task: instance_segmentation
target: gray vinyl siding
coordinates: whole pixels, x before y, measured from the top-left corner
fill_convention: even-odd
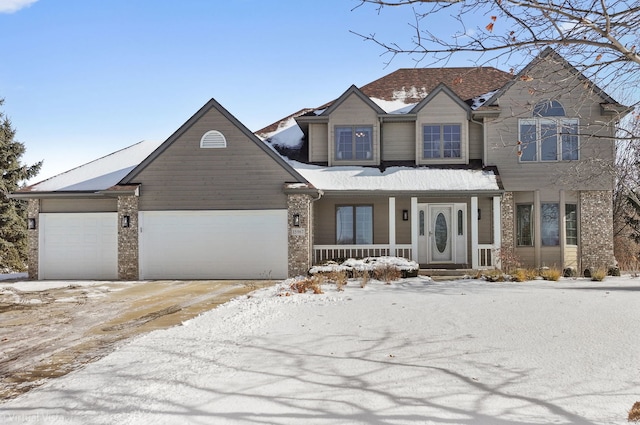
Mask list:
[[[315,219],[314,234],[314,243],[320,245],[331,245],[336,244],[336,207],[342,205],[373,205],[373,244],[385,244],[389,243],[389,210],[387,197],[351,197],[345,196],[329,197],[325,196],[314,203],[314,215]],[[396,220],[401,219],[401,215],[396,214]]]
[[[382,160],[387,161],[411,161],[415,160],[415,146],[416,142],[415,125],[413,122],[401,122],[395,123],[389,122],[383,124],[382,131],[382,141],[381,145],[382,155]]]
[[[52,198],[50,199],[40,199],[40,213],[74,213],[97,212],[117,212],[117,198],[106,198],[62,199]]]
[[[475,123],[471,122],[468,127],[469,133],[469,160],[482,160],[484,155],[484,129],[482,125]]]
[[[151,210],[265,209],[275,209],[286,208],[286,197],[283,192],[283,183],[295,180],[280,165],[215,108],[211,108],[153,161],[135,177],[135,183],[142,183],[139,205],[140,211]],[[227,148],[200,149],[200,138],[209,130],[219,130],[227,140]]]
[[[566,76],[564,70],[556,69],[542,74],[533,70],[530,75],[535,79],[529,82],[519,81],[513,84],[498,101],[503,105],[500,117],[488,120],[488,144],[486,165],[497,165],[506,191],[518,191],[544,188],[557,189],[608,190],[613,189],[613,178],[606,165],[612,163],[614,158],[614,140],[601,137],[592,137],[588,135],[609,136],[613,134],[611,128],[597,123],[612,121],[611,117],[601,116],[599,104],[604,100],[585,88],[581,81]],[[567,118],[578,118],[580,122],[580,161],[540,162],[520,162],[517,153],[519,118],[531,118],[533,106],[542,99],[557,99],[564,106]],[[561,89],[545,81],[556,77],[561,83]]]
[[[478,244],[491,244],[493,241],[493,198],[486,198],[478,197],[478,208],[480,211],[480,218],[478,221]],[[468,214],[468,220],[470,220],[470,214]]]
[[[411,244],[411,197],[396,197],[396,244]],[[402,214],[403,210],[407,210],[409,213],[409,219],[406,221],[402,220]]]
[[[326,123],[312,124],[309,125],[309,162],[328,162],[328,126]]]
[[[357,95],[353,94],[344,100],[331,114],[329,121],[328,137],[329,147],[329,156],[328,161],[330,165],[378,165],[380,162],[380,148],[379,143],[380,127],[377,112],[374,110],[361,99]],[[356,126],[365,125],[373,127],[372,160],[337,161],[335,157],[335,134],[334,127],[343,125],[351,125]]]

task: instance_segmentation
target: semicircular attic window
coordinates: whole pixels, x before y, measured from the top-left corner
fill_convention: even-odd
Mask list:
[[[225,136],[220,132],[216,130],[212,130],[205,133],[202,137],[200,143],[200,148],[226,148],[227,144]]]

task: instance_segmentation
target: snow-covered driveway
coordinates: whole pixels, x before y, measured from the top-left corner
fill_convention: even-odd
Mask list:
[[[563,280],[559,282],[493,283],[470,280],[437,283],[416,278],[389,285],[372,281],[364,289],[352,281],[343,293],[326,284],[324,295],[287,294],[286,283],[232,301],[180,326],[144,335],[96,362],[0,406],[0,423],[7,424],[447,424],[626,424],[627,412],[640,397],[640,278],[620,277],[596,283],[585,280]]]

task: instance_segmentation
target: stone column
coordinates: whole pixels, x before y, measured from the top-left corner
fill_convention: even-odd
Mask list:
[[[516,243],[515,238],[515,228],[514,199],[513,192],[504,192],[500,203],[501,225],[501,231],[500,252],[498,256],[498,260],[506,260],[505,264],[501,264],[501,267],[509,267],[515,258],[515,247]]]
[[[313,228],[312,206],[311,205],[312,199],[311,195],[303,193],[291,193],[287,195],[288,221],[288,276],[293,277],[301,275],[307,275],[308,270],[312,267],[313,260],[312,234]]]
[[[579,238],[581,270],[602,268],[606,268],[615,265],[615,259],[613,251],[613,212],[612,191],[581,191],[579,198],[579,219],[580,223],[579,228],[580,233]]]
[[[139,279],[138,219],[138,197],[134,195],[128,195],[126,196],[118,196],[117,206],[118,210],[118,278],[121,280],[135,280]],[[128,227],[124,227],[125,216],[128,217]]]
[[[27,229],[28,259],[28,275],[29,279],[37,280],[39,276],[38,274],[39,264],[39,221],[40,199],[29,199],[27,207],[27,218],[35,220],[35,229]]]

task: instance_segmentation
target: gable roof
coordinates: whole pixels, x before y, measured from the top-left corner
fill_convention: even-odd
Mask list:
[[[561,64],[566,69],[576,75],[579,80],[587,85],[608,104],[615,105],[625,109],[625,107],[616,101],[608,94],[588,78],[583,75],[580,71],[559,54],[551,47],[547,47],[542,51],[530,62],[521,70],[508,82],[498,90],[492,94],[486,103],[490,104],[499,97],[517,82],[521,80],[526,80],[531,70],[543,62],[548,60],[552,60]]]
[[[469,115],[471,111],[470,106],[466,103],[459,97],[444,83],[440,83],[437,87],[433,89],[430,93],[411,109],[410,113],[417,113],[436,96],[441,93],[443,93],[453,100],[457,104]]]
[[[328,116],[344,102],[348,98],[352,95],[355,95],[359,98],[366,104],[379,114],[384,114],[385,111],[354,85],[351,85],[346,91],[327,108],[321,113],[318,115],[324,116]]]
[[[68,193],[74,192],[79,193],[85,192],[92,193],[109,189],[117,184],[146,157],[161,144],[157,141],[143,141],[130,146],[42,181],[19,190],[15,194],[39,194],[55,192]]]
[[[183,125],[177,130],[164,142],[150,141],[140,142],[40,182],[14,192],[13,197],[27,198],[36,196],[55,196],[59,195],[68,196],[72,195],[93,196],[109,191],[135,190],[133,179],[196,122],[213,107],[217,110],[246,136],[292,176],[296,182],[308,183],[302,175],[297,171],[269,146],[264,143],[216,101],[211,99]]]
[[[152,153],[148,156],[126,175],[118,184],[135,184],[134,180],[136,176],[157,158],[210,110],[215,109],[220,113],[244,134],[250,141],[254,143],[276,162],[298,182],[307,182],[303,176],[301,175],[292,167],[278,154],[262,141],[243,124],[223,107],[216,100],[212,98]]]

